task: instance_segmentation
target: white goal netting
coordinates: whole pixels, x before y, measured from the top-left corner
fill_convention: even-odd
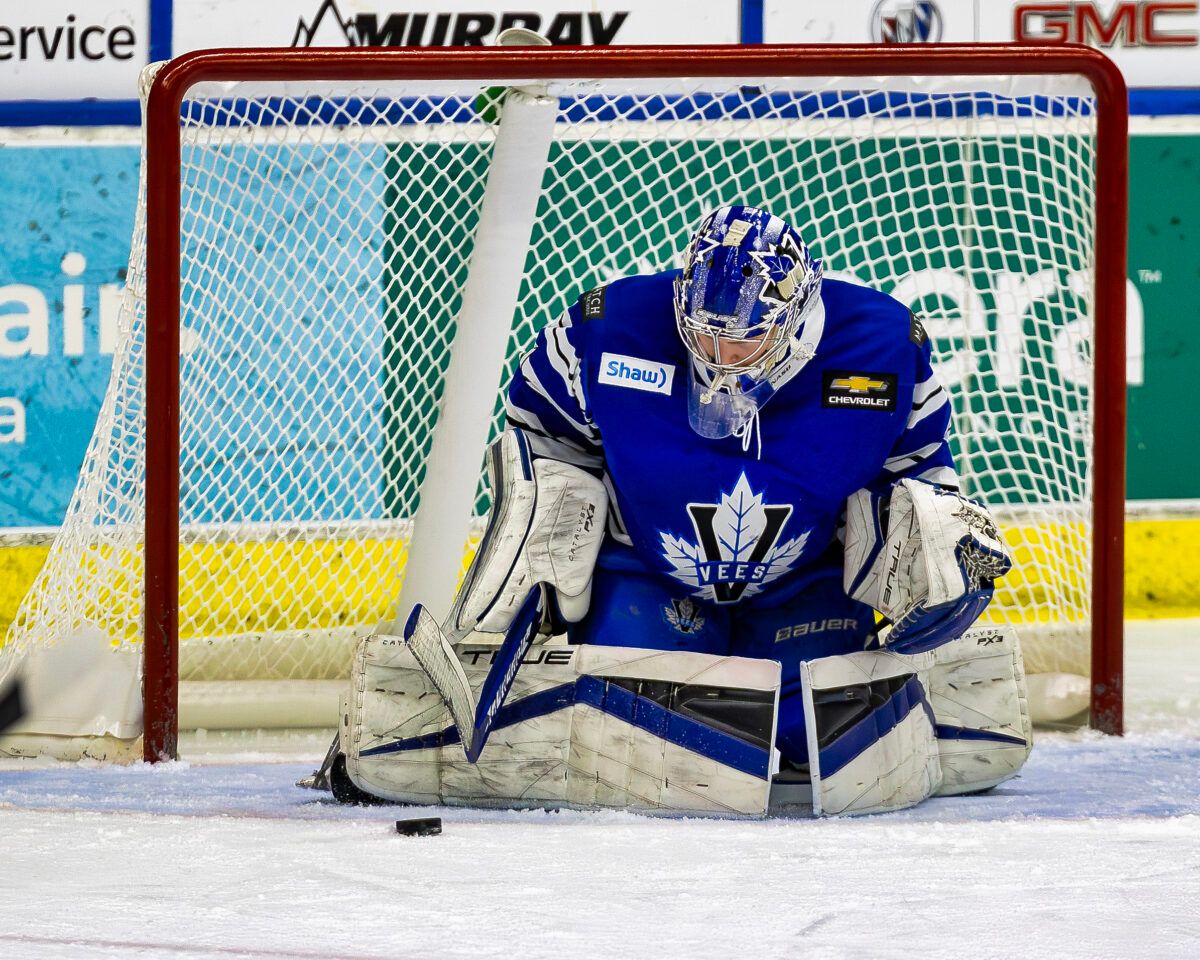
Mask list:
[[[347,675],[353,641],[389,615],[398,592],[455,328],[498,128],[484,99],[490,83],[448,81],[431,84],[212,84],[191,89],[180,117],[182,206],[180,594],[181,673],[184,680],[336,679]],[[477,374],[495,394],[537,330],[585,290],[612,278],[676,266],[691,230],[716,205],[733,202],[764,206],[798,226],[832,276],[856,279],[894,295],[924,316],[940,375],[953,394],[957,459],[969,495],[985,499],[1002,519],[1018,558],[987,616],[1023,626],[1029,669],[1088,673],[1091,491],[1089,398],[1094,240],[1094,108],[1089,87],[1079,78],[942,78],[538,81],[560,105],[547,155],[525,157],[520,175],[541,183],[503,363]],[[7,662],[28,646],[86,633],[112,645],[141,643],[145,452],[144,195],[110,386],[61,535],[5,640]]]

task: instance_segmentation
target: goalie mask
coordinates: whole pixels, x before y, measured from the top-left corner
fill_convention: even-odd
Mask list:
[[[730,436],[748,424],[776,390],[813,356],[823,321],[820,293],[822,276],[821,263],[813,258],[797,232],[781,219],[759,208],[727,205],[716,210],[705,219],[687,247],[682,274],[675,282],[675,312],[678,330],[693,360],[694,375],[690,377],[689,416],[692,428],[701,436],[714,439]]]

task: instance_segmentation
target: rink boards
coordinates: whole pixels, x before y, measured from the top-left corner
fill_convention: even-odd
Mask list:
[[[185,680],[222,676],[229,667],[221,638],[239,637],[239,660],[246,659],[245,639],[261,650],[246,669],[259,679],[295,677],[296,653],[287,655],[288,647],[303,646],[306,676],[317,680],[342,678],[350,644],[388,615],[405,558],[405,540],[398,535],[351,540],[330,538],[301,542],[264,539],[185,545],[181,551],[181,569],[189,572],[181,587],[181,622],[191,625],[192,635],[185,638],[182,667]],[[1132,517],[1126,523],[1126,616],[1133,619],[1200,616],[1200,516]],[[1052,553],[1051,545],[1080,537],[1081,531],[1057,525],[1008,528],[1007,536],[1016,553],[1016,567],[997,589],[997,604],[1008,610],[1041,609],[1047,587],[1037,561]],[[6,627],[48,553],[50,531],[0,536],[0,630]],[[109,557],[104,566],[121,571],[120,578],[142,576],[139,557]],[[313,660],[311,644],[318,634],[329,655]],[[310,629],[296,632],[291,625],[307,617]],[[278,595],[291,597],[287,608],[272,605]],[[140,641],[134,629],[126,640]],[[314,622],[310,611],[322,611]],[[124,622],[136,623],[136,613]],[[341,598],[331,606],[329,597]]]

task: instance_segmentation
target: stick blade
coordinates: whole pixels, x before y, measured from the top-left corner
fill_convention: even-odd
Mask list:
[[[447,705],[464,745],[469,752],[474,729],[475,703],[468,680],[450,641],[434,618],[422,604],[416,604],[405,625],[403,635],[406,644]]]
[[[497,712],[503,704],[512,686],[518,669],[536,635],[543,618],[544,608],[544,592],[539,585],[530,590],[510,625],[480,692],[479,704],[476,708],[470,745],[466,745],[468,762],[475,763],[481,753],[490,733]]]

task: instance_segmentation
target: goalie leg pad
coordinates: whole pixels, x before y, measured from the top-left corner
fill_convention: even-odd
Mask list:
[[[571,647],[549,644],[534,648],[516,677],[508,701],[498,714],[493,735],[475,765],[465,761],[448,710],[406,647],[380,646],[380,638],[369,638],[361,643],[355,669],[362,668],[343,718],[342,745],[351,782],[368,793],[398,802],[498,807],[613,808],[657,813],[762,816],[766,811],[779,684],[779,666],[775,662],[703,654],[589,646]],[[477,688],[490,666],[489,649],[460,650],[467,677]]]
[[[935,650],[910,656],[887,651],[864,651],[800,664],[808,732],[814,813],[819,815],[881,812],[911,806],[929,797],[981,792],[1017,775],[1032,749],[1032,726],[1028,708],[1023,665],[1015,632],[1008,626],[976,627]]]
[[[942,784],[935,719],[918,672],[929,665],[929,655],[906,656],[885,651],[866,651],[801,663],[801,676],[809,744],[809,762],[814,816],[887,812],[912,806],[931,796]]]
[[[931,652],[932,662],[926,674],[926,684],[937,722],[943,782],[938,791],[940,796],[984,791],[1016,775],[1026,761],[1032,749],[1032,730],[1022,657],[1014,629],[1008,626],[974,627],[958,639]]]
[[[523,431],[509,428],[490,446],[488,458],[489,483],[493,501],[485,532],[444,627],[448,635],[457,642],[473,631],[504,634],[533,586],[543,583],[554,587],[560,615],[570,623],[583,617],[588,610],[591,576],[604,535],[608,498],[602,482],[577,466],[533,456]]]
[[[359,642],[352,667],[350,692],[342,703],[339,733],[340,749],[346,758],[346,772],[355,787],[379,798],[401,802],[435,804],[440,801],[439,767],[435,748],[444,734],[450,714],[435,686],[401,638],[381,635],[366,637]],[[431,749],[422,757],[419,751],[385,750],[390,744],[427,741]]]

